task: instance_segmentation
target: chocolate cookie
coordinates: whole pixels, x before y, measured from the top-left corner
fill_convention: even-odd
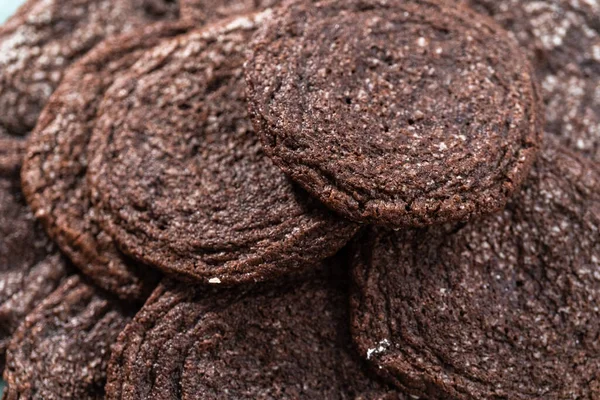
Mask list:
[[[37,224],[28,209],[21,194],[17,170],[12,163],[8,167],[1,162],[6,158],[0,157],[0,372],[3,368],[5,351],[8,341],[15,330],[30,311],[57,287],[67,274],[67,267],[64,261],[44,233],[42,228]]]
[[[280,4],[282,0],[181,0],[181,18],[200,22],[215,21],[228,17],[237,16],[265,9]]]
[[[61,80],[64,72],[68,66],[107,36],[127,31],[158,20],[174,19],[179,16],[178,1],[173,0],[28,0],[11,19],[0,28],[0,127],[13,135],[26,135],[35,125],[39,114],[50,96]]]
[[[436,1],[350,0],[346,1],[294,2],[277,10],[275,15],[261,30],[246,70],[249,102],[254,124],[268,154],[291,177],[333,210],[356,221],[401,226],[423,226],[467,219],[501,209],[526,175],[536,154],[541,134],[542,118],[530,66],[514,41],[498,26],[488,19],[462,7],[452,7]]]
[[[338,274],[331,273],[309,280],[295,280],[272,287],[237,288],[226,290],[186,288],[168,281],[161,285],[120,336],[109,366],[109,379],[106,387],[107,399],[114,400],[159,398],[180,399],[357,399],[406,399],[403,395],[372,379],[366,372],[362,363],[353,352],[348,326],[347,295],[345,289],[345,279]]]
[[[111,346],[132,315],[131,310],[127,310],[120,306],[117,301],[85,282],[79,276],[72,276],[31,314],[27,316],[25,322],[16,332],[9,349],[4,377],[8,384],[8,389],[3,400],[30,399],[59,400],[72,399],[82,400],[89,399],[104,399],[104,388],[106,377],[106,371]]]
[[[258,25],[271,14],[267,13],[238,18],[165,41],[148,52],[128,71],[113,77],[115,83],[106,93],[97,117],[93,139],[88,149],[94,154],[87,173],[92,187],[92,198],[103,225],[123,251],[142,261],[184,278],[225,285],[270,279],[294,271],[307,268],[336,253],[356,232],[358,226],[335,216],[295,186],[265,155],[247,117],[242,69],[247,44]]]
[[[558,146],[552,141],[539,158],[523,188],[502,213],[469,224],[393,232],[380,228],[371,228],[358,244],[354,259],[355,292],[353,298],[353,336],[361,352],[382,376],[413,394],[448,399],[595,399],[600,397],[600,344],[598,340],[600,329],[600,167]]]
[[[546,132],[557,136],[566,145],[600,162],[600,69],[600,2],[569,0],[524,1],[518,0],[468,0],[467,3],[482,12],[487,13],[507,29],[510,30],[528,52],[534,64],[541,86],[541,92],[546,104]]]
[[[69,270],[63,258],[58,254],[52,254],[32,265],[28,265],[27,269],[17,270],[0,270],[0,372],[4,369],[5,355],[10,339],[27,315],[56,288],[67,275]]]
[[[132,261],[119,252],[109,235],[98,226],[94,212],[90,207],[88,186],[85,178],[88,162],[88,143],[92,134],[96,113],[104,93],[118,73],[129,69],[147,49],[151,48],[165,38],[176,36],[189,30],[186,26],[166,23],[143,28],[138,31],[105,41],[78,62],[67,74],[40,117],[39,123],[30,138],[30,142],[22,173],[23,189],[32,208],[51,236],[78,267],[101,287],[123,298],[139,300],[146,298],[158,282],[158,273],[148,267]]]

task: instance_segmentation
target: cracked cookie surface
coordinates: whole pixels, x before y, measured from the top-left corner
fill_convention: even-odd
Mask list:
[[[4,376],[9,386],[3,398],[7,400],[25,399],[64,400],[103,400],[107,366],[111,352],[111,347],[126,324],[135,312],[124,307],[115,299],[75,275],[69,278],[33,312],[27,316],[23,325],[17,330],[8,350],[6,370]]]
[[[123,251],[135,258],[184,279],[224,285],[245,283],[276,278],[299,269],[307,268],[334,254],[349,241],[357,229],[357,225],[336,216],[294,185],[264,153],[247,116],[242,69],[248,42],[259,24],[271,15],[267,12],[231,19],[164,42],[149,51],[128,71],[114,78],[115,83],[107,92],[99,111],[90,148],[92,154],[88,177],[92,190],[92,199],[101,222]]]
[[[115,400],[156,398],[183,399],[220,399],[224,396],[237,399],[389,399],[404,400],[408,397],[371,378],[353,350],[349,333],[346,285],[347,279],[342,276],[338,267],[327,265],[325,269],[309,279],[296,279],[272,285],[216,290],[188,287],[168,281],[160,285],[143,308],[120,336],[110,364],[106,399]]]
[[[423,226],[467,219],[501,209],[526,176],[539,146],[543,115],[530,66],[517,44],[493,21],[466,8],[456,8],[437,1],[352,1],[294,2],[275,10],[275,16],[260,30],[246,69],[249,103],[254,125],[270,157],[293,179],[333,210],[356,221],[401,226]]]
[[[88,144],[91,138],[97,112],[104,93],[113,82],[115,76],[131,67],[147,49],[151,48],[163,39],[176,36],[189,30],[186,24],[163,23],[141,29],[135,32],[105,41],[87,55],[70,70],[48,104],[30,138],[22,172],[23,190],[31,207],[50,235],[77,267],[101,287],[125,299],[144,300],[154,288],[159,279],[159,274],[151,268],[129,259],[118,250],[111,237],[98,225],[97,218],[90,203],[86,173],[88,166]]]
[[[353,337],[361,352],[372,364],[376,372],[415,395],[454,399],[536,399],[597,398],[600,394],[600,345],[597,339],[600,332],[600,280],[600,168],[588,160],[558,146],[553,141],[546,146],[519,194],[512,199],[502,213],[463,225],[393,232],[382,228],[372,228],[357,243],[353,258],[355,288],[352,300]]]

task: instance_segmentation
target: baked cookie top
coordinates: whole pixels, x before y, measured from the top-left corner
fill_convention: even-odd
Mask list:
[[[22,172],[23,190],[31,207],[52,238],[79,269],[91,278],[101,287],[125,299],[144,301],[158,282],[159,274],[151,268],[129,259],[118,250],[110,236],[100,228],[89,198],[89,187],[85,178],[88,165],[88,144],[91,138],[97,112],[104,93],[112,83],[117,74],[130,68],[146,50],[156,45],[163,39],[173,37],[188,31],[189,27],[185,24],[164,23],[142,28],[137,31],[109,39],[100,44],[71,68],[50,100],[30,138]]]
[[[237,288],[223,290],[187,287],[168,281],[160,285],[143,308],[120,336],[110,363],[106,398],[112,400],[160,398],[179,399],[219,399],[225,397],[240,399],[407,399],[407,397],[373,379],[368,375],[360,358],[354,353],[349,333],[347,299],[345,285],[347,280],[330,272],[335,270],[339,275],[339,268],[327,264],[327,272],[311,279],[298,279],[273,285]]]
[[[6,370],[4,376],[8,384],[4,399],[13,400],[26,398],[52,400],[66,399],[99,400],[104,399],[104,387],[106,380],[106,371],[111,352],[111,346],[132,316],[134,311],[122,306],[118,301],[94,286],[87,283],[79,276],[75,275],[68,279],[37,308],[30,314],[14,335],[8,351]]]
[[[556,136],[566,146],[600,163],[600,72],[600,4],[596,1],[560,0],[534,1],[508,0],[463,0],[477,10],[490,16],[514,35],[531,59],[540,85],[540,90],[545,103],[546,133]]]
[[[96,119],[93,139],[89,147],[92,157],[88,173],[94,205],[103,225],[124,252],[137,259],[185,279],[217,284],[235,284],[275,278],[299,269],[305,269],[334,254],[349,241],[358,228],[355,224],[339,218],[295,186],[265,154],[247,116],[242,68],[248,43],[255,30],[271,14],[267,12],[226,21],[163,42],[145,54],[126,72],[113,76],[114,83],[106,93]]]
[[[27,134],[34,128],[38,117],[48,99],[61,80],[68,66],[105,38],[109,36],[128,31],[159,20],[176,19],[179,15],[179,5],[177,0],[28,0],[7,22],[0,27],[0,131],[4,128],[10,135],[22,136]]]
[[[436,1],[350,0],[346,1],[292,2],[278,9],[258,34],[246,70],[249,104],[255,127],[269,156],[292,178],[333,210],[356,221],[397,226],[424,226],[464,220],[501,209],[526,176],[539,146],[543,117],[530,66],[517,45],[498,24],[468,9]]]
[[[381,228],[371,228],[357,244],[353,259],[355,286],[352,303],[353,337],[361,352],[383,376],[414,394],[449,399],[541,399],[593,398],[600,393],[600,346],[597,339],[600,329],[600,170],[598,165],[559,147],[553,141],[543,151],[522,189],[501,213],[467,224],[395,232]]]

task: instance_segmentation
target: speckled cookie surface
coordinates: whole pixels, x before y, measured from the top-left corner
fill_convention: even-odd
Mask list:
[[[0,173],[5,174],[6,172],[17,171],[20,167],[22,163],[22,159],[26,144],[25,140],[9,135],[7,132],[0,128]]]
[[[26,135],[35,125],[39,114],[50,96],[61,80],[64,72],[69,65],[106,37],[130,30],[160,20],[177,18],[179,14],[178,2],[174,0],[28,0],[0,29],[0,128],[12,135]]]
[[[356,290],[353,296],[353,335],[362,355],[372,363],[375,371],[416,395],[435,395],[445,399],[594,399],[600,397],[600,344],[597,337],[600,332],[600,230],[600,168],[581,157],[551,144],[544,150],[523,188],[502,213],[462,226],[396,232],[373,228],[361,240],[353,259]]]
[[[95,207],[105,228],[125,252],[138,259],[179,277],[217,284],[236,284],[278,277],[289,272],[304,269],[337,252],[355,233],[357,226],[334,215],[292,184],[264,153],[247,117],[242,69],[248,40],[268,13],[238,18],[166,41],[147,53],[127,72],[118,77],[106,94],[97,118],[93,139],[89,147],[93,155],[88,174]]]
[[[180,0],[181,4],[181,18],[186,19],[205,22],[210,21],[217,21],[224,18],[236,16],[258,11],[278,5],[283,1],[279,0]]]
[[[31,136],[22,172],[23,189],[32,208],[51,236],[78,267],[101,287],[124,298],[137,300],[144,299],[151,292],[158,280],[158,273],[151,268],[128,259],[118,250],[110,236],[99,227],[93,210],[90,205],[88,185],[85,176],[88,165],[88,146],[95,121],[96,113],[103,95],[117,74],[133,65],[145,51],[163,39],[187,32],[187,27],[163,23],[105,41],[87,55],[71,69],[49,102]]]
[[[559,137],[562,143],[600,163],[600,78],[600,4],[596,1],[562,0],[529,1],[513,0],[468,0],[467,3],[479,11],[490,15],[499,23],[513,33],[532,59],[541,85],[541,92],[546,104],[546,132]]]
[[[335,211],[357,221],[403,226],[421,226],[463,220],[500,209],[523,180],[536,154],[542,126],[542,115],[530,66],[514,41],[492,21],[467,9],[445,6],[435,1],[373,1],[351,0],[347,1],[297,2],[278,9],[274,18],[261,29],[246,69],[249,102],[254,124],[267,152],[286,173]]]
[[[30,311],[57,287],[67,274],[67,267],[61,256],[56,253],[56,249],[33,218],[26,205],[20,190],[18,171],[14,166],[8,167],[0,163],[0,372],[3,368],[5,351],[11,335]]]
[[[166,282],[160,285],[143,308],[120,336],[109,367],[109,380],[107,386],[107,399],[114,400],[158,398],[181,399],[342,399],[405,399],[405,397],[368,376],[361,361],[353,351],[348,328],[348,309],[345,279],[332,273],[307,280],[282,283],[275,286],[221,290],[192,289]]]
[[[79,276],[73,276],[66,281],[32,313],[28,315],[24,323],[15,334],[8,351],[7,364],[4,377],[9,386],[3,400],[30,399],[59,400],[71,400],[104,399],[104,388],[107,364],[111,353],[111,348],[118,335],[132,316],[132,312],[124,309],[113,299],[94,287],[86,283]]]

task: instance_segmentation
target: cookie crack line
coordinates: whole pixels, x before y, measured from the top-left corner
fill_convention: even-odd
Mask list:
[[[424,226],[467,220],[500,210],[518,189],[535,159],[541,140],[542,110],[531,67],[514,40],[492,21],[465,8],[456,8],[442,2],[375,1],[366,8],[360,0],[344,2],[332,0],[309,4],[297,2],[275,10],[273,18],[263,25],[254,39],[253,50],[245,67],[250,115],[267,154],[297,183],[335,212],[357,222],[383,224],[397,227]],[[391,64],[379,63],[369,66],[368,48],[383,49]],[[445,90],[446,86],[458,87],[459,98]],[[441,25],[446,33],[441,36],[437,33]],[[470,182],[468,187],[451,182]],[[405,24],[408,19],[417,24]]]
[[[503,0],[487,9],[498,22],[446,0],[228,0],[181,0],[199,19],[148,26],[102,42],[86,55],[78,54],[80,39],[63,57],[70,70],[35,67],[63,83],[40,81],[44,94],[6,83],[23,103],[14,114],[0,112],[0,175],[19,168],[21,144],[8,138],[33,118],[39,122],[30,136],[21,178],[24,194],[45,230],[85,276],[35,272],[34,251],[44,259],[61,256],[50,247],[22,253],[24,272],[12,276],[1,311],[45,298],[12,337],[9,355],[9,397],[141,399],[146,398],[422,398],[460,400],[479,398],[589,398],[600,392],[598,287],[600,170],[550,139],[543,148],[544,99],[549,106],[547,130],[586,153],[596,145],[582,139],[594,125],[593,94],[583,83],[594,80],[595,32],[579,14],[560,15],[571,5],[594,11],[598,7],[572,0],[520,5],[518,0]],[[27,1],[66,12],[61,30],[89,20],[93,30],[115,10],[136,26],[127,5],[162,19],[177,8],[180,0],[124,0],[100,15],[70,11],[71,0]],[[60,279],[49,298],[29,282],[47,277]],[[41,47],[55,46],[58,60],[62,53],[60,32],[50,30]],[[511,2],[532,19],[528,29],[521,20],[507,20]],[[76,0],[83,8],[114,4],[115,0]],[[5,236],[9,243],[21,241],[17,222]],[[240,15],[240,10],[261,8],[278,5],[270,11]],[[165,277],[140,310],[138,302],[145,299],[164,272]],[[341,269],[352,273],[351,293]],[[539,89],[534,75],[547,78]],[[572,57],[561,64],[560,51]],[[5,133],[4,122],[18,127]],[[51,18],[37,25],[52,27]],[[524,49],[536,53],[528,61]],[[0,82],[0,110],[4,100]],[[499,25],[515,30],[512,36]],[[454,0],[472,3],[489,0]]]
[[[248,118],[243,70],[249,40],[259,26],[272,16],[271,10],[227,20],[163,41],[148,51],[106,89],[103,100],[96,114],[92,139],[88,147],[90,162],[87,175],[93,208],[98,214],[101,225],[125,254],[186,281],[232,286],[276,279],[300,269],[310,268],[340,250],[358,230],[358,225],[333,214],[298,187],[265,155]],[[173,83],[177,86],[177,91],[164,89]]]
[[[318,272],[309,274],[305,279],[295,279],[260,286],[205,290],[164,281],[141,312],[120,336],[119,353],[114,354],[106,399],[131,399],[152,396],[160,387],[161,393],[181,398],[193,395],[209,399],[217,398],[224,393],[237,398],[276,397],[346,398],[367,393],[389,393],[393,398],[404,399],[404,395],[369,378],[360,361],[355,358],[347,335],[343,329],[346,318],[344,281],[333,272],[341,265],[324,264]],[[192,368],[204,365],[215,368],[214,372],[200,373]],[[301,374],[292,373],[295,367],[307,363]],[[310,349],[311,357],[304,357],[301,349]],[[142,362],[150,353],[156,356],[149,362]],[[257,374],[270,365],[268,374]],[[328,316],[323,319],[317,315]]]

